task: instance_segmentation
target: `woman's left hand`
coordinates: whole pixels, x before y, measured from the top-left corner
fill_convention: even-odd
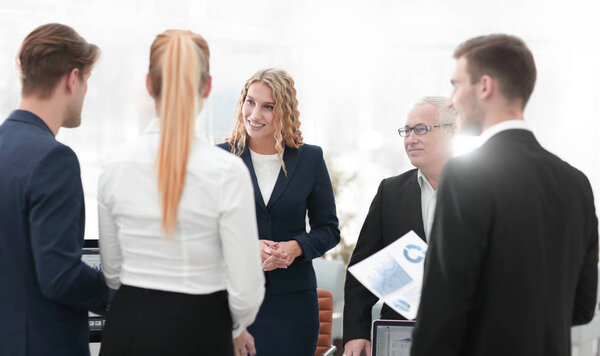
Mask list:
[[[288,266],[292,264],[295,259],[303,254],[303,250],[297,240],[291,240],[289,241],[279,242],[279,246],[277,250],[287,262]]]
[[[256,353],[254,339],[251,334],[244,329],[241,334],[237,337],[233,339],[234,346],[235,356],[240,356],[255,355]]]

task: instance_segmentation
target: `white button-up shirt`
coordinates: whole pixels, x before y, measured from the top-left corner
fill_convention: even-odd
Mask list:
[[[421,204],[423,224],[426,240],[429,241],[432,226],[434,218],[434,214],[436,206],[437,200],[437,191],[433,188],[424,175],[419,169],[418,172],[418,182],[420,187],[421,193]]]
[[[227,289],[235,336],[254,321],[264,295],[264,278],[260,258],[253,189],[249,173],[241,159],[209,143],[201,136],[194,136],[188,162],[184,189],[178,209],[174,236],[166,238],[162,230],[162,210],[159,197],[156,164],[160,133],[159,122],[155,119],[141,136],[112,155],[105,165],[99,181],[98,202],[102,269],[108,286],[115,289],[122,284],[143,288],[191,294],[208,294]]]

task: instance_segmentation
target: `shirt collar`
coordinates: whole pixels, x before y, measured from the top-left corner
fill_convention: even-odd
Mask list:
[[[435,191],[425,176],[419,168],[418,170],[418,182],[421,189],[422,190],[426,188],[424,187],[430,187],[428,188],[432,191]]]
[[[160,132],[160,122],[158,118],[153,118],[146,127],[143,132],[143,134],[159,134]],[[209,143],[208,139],[202,134],[197,131],[197,129],[194,129],[193,136],[194,134],[194,138],[202,143]]]
[[[146,127],[144,131],[143,130],[143,134],[158,133],[160,133],[160,124],[158,118],[153,118]]]
[[[517,119],[513,120],[509,120],[498,123],[489,127],[481,133],[480,138],[480,143],[483,144],[493,136],[503,131],[514,129],[517,129],[531,131],[531,129],[527,123],[524,120]]]

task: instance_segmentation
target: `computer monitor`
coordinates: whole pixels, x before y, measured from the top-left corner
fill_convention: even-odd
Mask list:
[[[100,271],[102,270],[101,265],[100,252],[98,244],[98,240],[86,239],[84,242],[82,257],[82,261],[93,268]],[[105,322],[105,317],[89,312],[88,319],[90,331],[90,342],[101,342],[101,332]]]
[[[414,321],[400,320],[390,320],[378,319],[373,322],[371,344],[372,349],[371,354],[373,356],[409,356],[412,342],[412,334],[415,322]]]
[[[101,271],[101,264],[99,248],[98,244],[98,240],[86,239],[84,242],[83,252],[82,257],[82,261],[91,267],[97,270]]]

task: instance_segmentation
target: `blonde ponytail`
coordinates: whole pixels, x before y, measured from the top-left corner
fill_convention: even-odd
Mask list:
[[[150,65],[150,73],[153,93],[159,104],[158,111],[161,127],[160,141],[157,159],[158,177],[158,188],[162,206],[162,226],[164,233],[168,236],[172,236],[176,226],[178,208],[184,188],[188,160],[193,137],[195,117],[202,105],[201,93],[208,81],[208,47],[205,40],[200,36],[189,31],[167,30],[156,38],[151,48]]]

